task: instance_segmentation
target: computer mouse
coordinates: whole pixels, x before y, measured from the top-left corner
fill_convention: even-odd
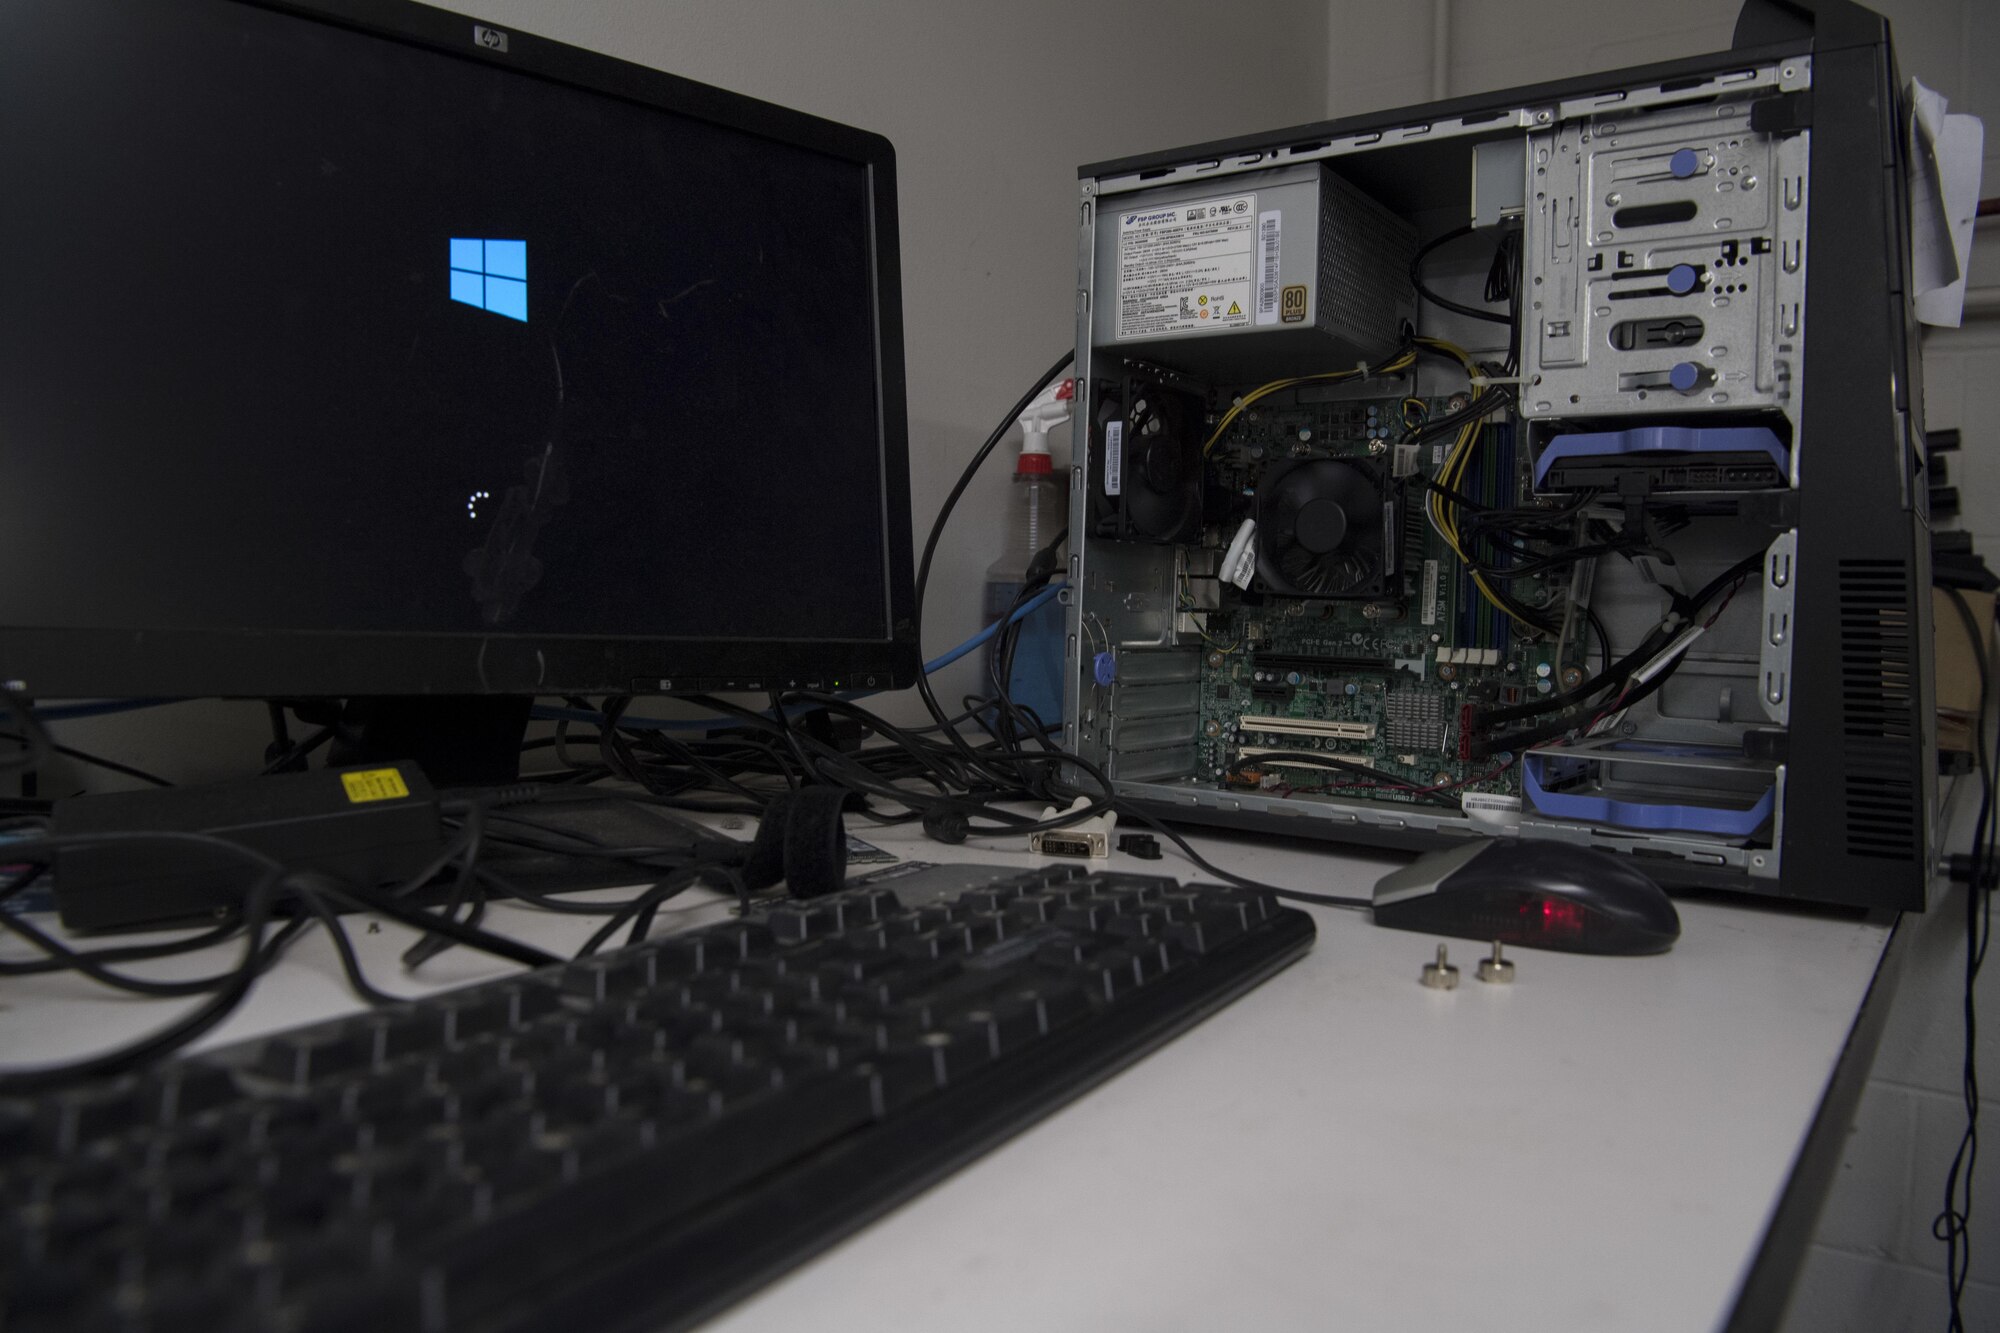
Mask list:
[[[1430,853],[1377,881],[1373,896],[1373,920],[1379,925],[1519,946],[1593,954],[1652,954],[1669,950],[1681,931],[1677,912],[1662,888],[1628,857],[1556,841],[1491,839]]]

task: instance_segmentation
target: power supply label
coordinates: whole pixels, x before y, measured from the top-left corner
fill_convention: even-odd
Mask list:
[[[1231,197],[1179,203],[1119,214],[1116,338],[1120,340],[1251,325],[1256,304],[1256,271],[1258,255],[1258,218],[1255,193]]]

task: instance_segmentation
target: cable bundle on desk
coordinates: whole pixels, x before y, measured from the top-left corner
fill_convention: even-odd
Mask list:
[[[444,801],[440,810],[454,834],[436,855],[399,885],[385,889],[287,863],[234,839],[204,833],[162,832],[52,834],[42,819],[16,818],[6,852],[8,876],[0,885],[0,929],[23,941],[38,956],[0,960],[0,978],[70,971],[124,993],[156,998],[208,997],[191,1011],[139,1039],[66,1065],[0,1073],[0,1094],[25,1093],[136,1069],[185,1047],[227,1018],[294,943],[316,925],[327,931],[350,989],[369,1004],[399,1003],[366,976],[339,912],[365,910],[422,932],[401,961],[412,970],[456,943],[530,968],[562,961],[544,950],[482,928],[488,890],[555,912],[606,918],[577,954],[591,955],[629,925],[631,940],[643,938],[662,904],[702,880],[746,892],[736,870],[744,850],[691,825],[699,836],[692,851],[679,847],[603,847],[510,812],[519,806],[577,795],[530,784]],[[113,842],[137,844],[162,851],[218,853],[249,865],[257,875],[226,919],[167,941],[81,948],[66,943],[7,905],[42,880],[63,851]],[[479,859],[489,843],[516,844],[620,861],[649,873],[656,881],[635,895],[615,901],[574,902],[528,890],[503,878]],[[235,965],[208,976],[169,980],[134,975],[124,965],[199,952],[241,938],[243,949]],[[50,750],[45,734],[17,696],[7,699],[31,740],[16,762]],[[437,911],[412,902],[412,894],[449,878],[449,899]]]

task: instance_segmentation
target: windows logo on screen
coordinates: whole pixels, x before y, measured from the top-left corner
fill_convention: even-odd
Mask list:
[[[450,299],[521,321],[527,321],[526,241],[508,240],[450,238]]]

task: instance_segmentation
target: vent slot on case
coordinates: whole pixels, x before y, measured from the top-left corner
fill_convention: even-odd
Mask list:
[[[1916,855],[1921,824],[1918,775],[1912,771],[1912,740],[1917,731],[1909,568],[1904,561],[1850,558],[1839,564],[1839,649],[1841,660],[1845,826],[1848,854],[1859,857],[1906,860]]]

